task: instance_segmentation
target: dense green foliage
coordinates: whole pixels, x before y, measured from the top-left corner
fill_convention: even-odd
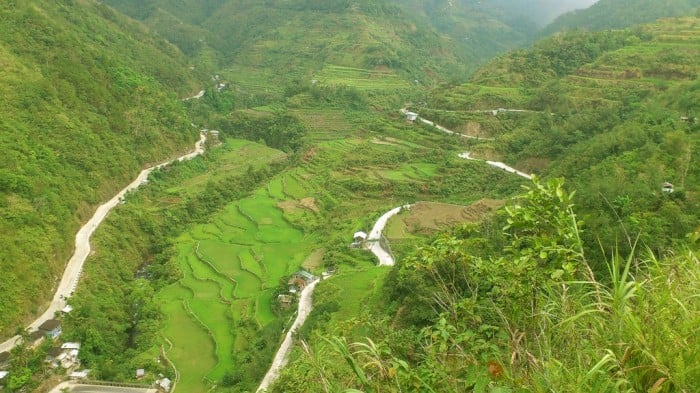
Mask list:
[[[80,223],[90,216],[95,206],[126,184],[148,163],[156,163],[192,146],[197,133],[190,127],[175,92],[190,92],[193,83],[183,58],[175,47],[149,36],[143,28],[105,6],[93,1],[61,2],[37,1],[5,1],[0,7],[0,128],[0,142],[4,157],[0,165],[0,235],[3,239],[0,262],[3,278],[0,282],[0,336],[5,337],[37,310],[50,295],[72,248],[74,235]]]

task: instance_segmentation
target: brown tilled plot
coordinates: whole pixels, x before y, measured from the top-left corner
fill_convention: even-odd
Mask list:
[[[503,205],[505,201],[490,199],[482,199],[468,206],[431,202],[420,202],[413,205],[407,215],[402,217],[404,223],[408,232],[415,233],[432,233],[451,226],[466,222],[476,222],[482,220],[484,217]]]

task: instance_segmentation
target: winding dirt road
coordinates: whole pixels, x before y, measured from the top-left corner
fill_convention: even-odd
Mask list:
[[[75,238],[75,251],[66,266],[64,273],[52,300],[46,311],[27,327],[30,332],[36,331],[43,322],[54,317],[55,313],[67,306],[67,301],[77,286],[84,262],[91,251],[90,238],[96,229],[100,225],[111,209],[115,207],[122,199],[126,193],[137,188],[147,181],[148,176],[153,170],[164,166],[175,161],[181,161],[190,159],[204,152],[204,144],[206,140],[206,136],[203,132],[193,151],[180,157],[143,170],[134,180],[111,199],[98,207],[93,216],[78,231]],[[18,344],[21,336],[15,336],[0,344],[0,352],[9,351]]]
[[[502,169],[506,171],[527,179],[532,181],[532,175],[522,172],[516,169],[511,167],[504,163],[500,162],[485,160],[481,160],[470,156],[470,152],[459,153],[459,157],[469,160],[478,161],[483,161],[492,166]]]

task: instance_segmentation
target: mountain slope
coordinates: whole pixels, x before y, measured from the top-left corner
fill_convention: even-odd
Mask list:
[[[239,72],[261,72],[265,78],[278,78],[280,69],[294,77],[304,76],[329,64],[367,69],[377,66],[388,67],[408,80],[433,81],[461,78],[480,64],[495,55],[531,42],[543,14],[552,14],[587,4],[591,0],[583,0],[552,6],[548,0],[542,0],[533,5],[529,2],[506,0],[491,2],[433,0],[428,2],[412,0],[353,1],[345,0],[326,1],[304,0],[258,2],[247,0],[209,0],[203,4],[190,1],[156,0],[107,0],[108,4],[144,22],[190,55],[197,56],[206,63],[213,56],[219,58],[221,69],[233,64]]]
[[[0,7],[0,91],[3,97],[0,103],[0,147],[5,154],[0,164],[0,233],[4,241],[0,262],[3,278],[0,282],[0,336],[6,336],[40,308],[51,292],[71,251],[74,235],[80,223],[90,216],[94,207],[124,185],[147,163],[157,162],[189,147],[197,136],[185,118],[178,96],[196,89],[185,60],[175,47],[150,36],[143,28],[105,6],[91,0],[58,3],[46,0],[4,2]]]
[[[541,35],[545,36],[558,31],[579,29],[592,30],[598,30],[627,27],[642,23],[652,22],[658,18],[667,17],[693,15],[700,6],[700,0],[668,0],[663,2],[655,0],[600,0],[589,8],[570,12],[559,17],[543,30]]]
[[[546,176],[564,176],[571,179],[578,193],[578,202],[589,216],[587,220],[597,236],[622,239],[642,233],[645,244],[659,252],[692,230],[700,215],[697,195],[700,188],[700,172],[697,165],[700,143],[698,132],[700,113],[697,76],[700,72],[700,26],[698,18],[688,17],[679,19],[666,19],[629,31],[613,31],[597,33],[567,33],[539,42],[530,50],[517,51],[494,61],[476,73],[471,82],[446,91],[436,92],[429,108],[422,111],[426,117],[460,129],[479,118],[496,138],[495,142],[472,147],[474,151],[486,158],[502,158],[519,168]],[[499,108],[531,109],[524,114],[475,115],[472,110]],[[669,195],[661,192],[663,182],[673,182],[678,192]]]

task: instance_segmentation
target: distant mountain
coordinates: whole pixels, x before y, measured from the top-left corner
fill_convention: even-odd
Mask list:
[[[304,75],[327,64],[361,68],[386,67],[401,74],[408,80],[444,79],[446,75],[457,79],[495,55],[530,43],[539,26],[561,12],[590,4],[593,0],[573,0],[566,2],[538,0],[536,4],[523,0],[474,1],[470,0],[372,0],[271,0],[263,2],[247,0],[176,1],[172,0],[105,0],[107,4],[145,23],[187,53],[206,62],[213,56],[219,59],[221,68],[232,66],[240,70],[262,72],[272,70],[268,77],[279,77],[279,70],[285,70],[287,75]]]
[[[0,337],[6,337],[43,304],[53,289],[73,248],[73,238],[80,224],[92,215],[94,208],[126,184],[148,163],[155,163],[191,147],[197,133],[186,119],[178,96],[189,94],[198,87],[187,60],[176,47],[150,35],[144,27],[94,0],[73,1],[25,0],[1,2],[0,9],[0,149],[4,154],[0,164],[0,237],[4,240],[0,255]]]
[[[685,16],[694,14],[700,6],[700,0],[667,0],[663,1],[653,0],[601,0],[589,8],[570,12],[559,17],[543,30],[541,35],[545,36],[558,31],[579,29],[592,30],[600,30],[614,28],[622,28],[653,21],[662,17]]]

